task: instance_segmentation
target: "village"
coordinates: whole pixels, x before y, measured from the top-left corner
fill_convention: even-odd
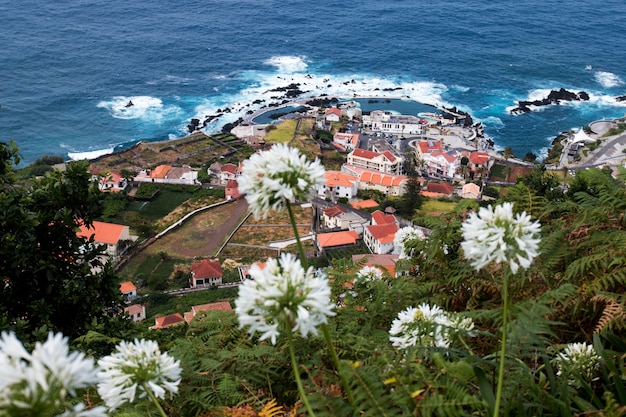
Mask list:
[[[400,198],[405,194],[410,179],[406,170],[409,165],[415,167],[422,197],[429,199],[453,199],[490,200],[490,196],[484,193],[488,184],[507,185],[534,169],[534,163],[517,159],[505,152],[495,152],[488,138],[484,137],[481,126],[466,122],[464,113],[423,113],[413,116],[378,110],[363,115],[355,101],[324,107],[299,107],[298,111],[282,114],[273,123],[259,124],[254,121],[260,114],[267,113],[268,109],[252,114],[229,132],[257,152],[272,146],[271,131],[288,120],[296,123],[292,141],[301,125],[308,122],[311,132],[328,132],[329,142],[304,139],[329,152],[341,155],[343,162],[333,170],[327,167],[325,184],[316,190],[316,197],[311,201],[299,202],[302,211],[301,238],[308,243],[308,254],[312,257],[333,253],[345,253],[353,262],[382,268],[392,277],[407,273],[411,266],[403,261],[394,242],[398,231],[410,229],[420,236],[427,237],[430,231],[413,224],[410,218],[399,216],[393,204],[382,208],[374,198],[360,199],[359,195],[369,191],[389,199]],[[137,244],[128,226],[95,221],[93,229],[80,231],[81,236],[94,238],[94,242],[106,245],[108,257],[116,263],[136,252],[128,249],[138,244],[144,247],[168,234],[175,234],[179,226],[196,214],[229,204],[239,204],[240,209],[232,209],[233,225],[228,236],[218,236],[224,241],[219,250],[190,259],[188,285],[171,293],[178,294],[209,289],[231,287],[248,278],[249,263],[239,263],[236,268],[238,276],[225,282],[222,260],[233,258],[227,255],[229,247],[240,253],[247,253],[246,259],[262,263],[268,254],[278,254],[294,243],[293,235],[267,234],[265,243],[247,239],[237,243],[236,232],[250,226],[246,222],[250,216],[237,184],[244,160],[225,162],[220,158],[206,167],[206,174],[188,165],[158,164],[144,167],[132,176],[111,170],[93,172],[93,177],[103,192],[131,192],[140,184],[162,184],[196,186],[224,190],[224,200],[213,205],[194,210],[155,237]],[[164,328],[190,322],[199,311],[231,309],[229,302],[219,302],[192,306],[190,311],[173,312],[156,318],[152,329]],[[124,309],[137,323],[146,319],[146,306],[134,302],[138,299],[138,284],[131,279],[120,284],[120,290],[128,304]],[[556,169],[575,164],[573,146],[580,150],[584,141],[592,139],[588,132],[583,140],[580,133],[566,137],[560,165]],[[608,122],[601,126],[605,133],[612,127]],[[270,227],[276,224],[257,224],[256,227]],[[240,220],[237,211],[246,213]],[[208,182],[200,181],[199,177],[209,178]],[[222,143],[227,150],[230,144]]]

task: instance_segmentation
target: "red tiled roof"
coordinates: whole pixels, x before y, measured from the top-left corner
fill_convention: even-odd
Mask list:
[[[358,235],[356,231],[352,230],[350,231],[346,231],[326,233],[322,233],[317,235],[318,245],[319,243],[320,248],[325,248],[344,245],[356,244],[356,240],[358,239]]]
[[[389,151],[387,150],[382,153],[390,162],[394,162],[396,161],[396,157]]]
[[[95,242],[110,244],[117,244],[119,241],[123,232],[128,226],[104,222],[94,221],[91,228],[88,229],[85,225],[81,225],[79,231],[76,236],[89,239],[93,234]]]
[[[441,142],[437,141],[421,141],[417,143],[417,145],[421,153],[424,154],[429,153],[433,153],[434,151],[438,151],[443,152],[443,148]]]
[[[395,277],[395,270],[396,264],[399,259],[399,255],[395,254],[356,254],[352,256],[353,262],[357,263],[362,260],[365,262],[365,266],[379,266],[387,270],[391,277]]]
[[[223,172],[227,172],[232,174],[236,174],[237,172],[238,167],[236,165],[229,163],[222,165],[221,170]]]
[[[387,215],[381,211],[377,210],[372,213],[372,219],[374,224],[379,225],[391,224],[395,224],[396,220],[394,216],[392,215]]]
[[[443,183],[429,182],[426,187],[426,191],[449,195],[453,193],[454,189],[455,188],[451,185],[447,183]]]
[[[364,149],[360,148],[356,148],[353,152],[353,156],[368,159],[373,159],[381,155],[379,153]]]
[[[137,290],[136,286],[131,282],[130,281],[126,281],[121,283],[120,284],[120,292],[124,294],[132,292]]]
[[[477,152],[471,152],[469,158],[469,159],[473,164],[477,165],[481,165],[489,161],[490,158],[488,154],[484,152],[480,152],[476,151]]]
[[[394,223],[392,224],[373,225],[367,226],[367,228],[372,236],[381,243],[392,243],[394,239],[395,234],[398,230],[398,226]]]
[[[331,114],[335,114],[339,116],[341,116],[341,110],[335,107],[333,107],[326,109],[325,112],[326,115]]]
[[[217,261],[213,261],[206,259],[199,262],[192,263],[191,267],[194,279],[200,279],[209,278],[222,277],[222,269],[220,263]]]
[[[185,321],[183,317],[180,313],[175,313],[168,315],[164,316],[155,318],[155,325],[150,328],[153,329],[158,329],[170,327],[179,324],[183,323]]]
[[[323,210],[324,215],[328,217],[335,217],[347,212],[348,211],[340,206],[336,205],[331,207],[330,207]]]

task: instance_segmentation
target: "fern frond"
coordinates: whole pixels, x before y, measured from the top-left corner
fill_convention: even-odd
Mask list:
[[[594,329],[594,333],[600,333],[610,328],[612,324],[619,324],[624,327],[624,321],[626,321],[626,310],[624,304],[615,300],[615,298],[604,294],[595,295],[591,300],[592,302],[605,304],[601,316]]]

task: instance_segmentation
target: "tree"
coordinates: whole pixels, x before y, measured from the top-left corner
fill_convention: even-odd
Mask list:
[[[504,159],[507,160],[512,157],[515,157],[513,150],[511,146],[506,146],[502,152],[501,152]]]
[[[405,168],[408,179],[406,185],[405,191],[401,198],[399,209],[400,214],[407,216],[410,218],[415,214],[415,210],[419,209],[422,205],[422,198],[420,193],[421,189],[420,177],[418,175],[414,161],[415,161],[413,154],[409,151],[406,158],[407,164]]]
[[[120,300],[118,281],[110,265],[100,262],[101,249],[95,248],[93,243],[77,236],[76,232],[81,224],[90,225],[100,213],[102,198],[96,184],[91,184],[86,161],[69,163],[65,172],[54,171],[39,179],[33,180],[30,187],[17,186],[13,183],[11,173],[19,160],[17,148],[12,144],[0,143],[0,167],[4,167],[0,192],[0,216],[2,220],[0,238],[0,274],[3,284],[0,288],[0,328],[14,330],[24,340],[40,339],[49,330],[59,331],[72,338],[78,336],[91,325],[102,321]]]

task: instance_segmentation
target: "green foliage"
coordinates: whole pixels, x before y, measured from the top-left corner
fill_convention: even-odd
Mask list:
[[[117,278],[108,264],[103,264],[99,257],[101,251],[75,234],[81,223],[89,224],[100,215],[102,196],[95,184],[91,184],[86,162],[69,163],[65,172],[56,171],[32,182],[30,189],[12,186],[9,174],[11,160],[1,160],[0,166],[4,166],[3,186],[0,192],[0,217],[2,221],[2,233],[0,237],[0,275],[3,281],[0,291],[3,302],[0,308],[3,329],[13,328],[24,341],[36,338],[48,328],[75,337],[84,332],[93,320],[106,320],[105,310],[114,306],[120,299]],[[3,145],[2,156],[11,158],[12,150]]]

